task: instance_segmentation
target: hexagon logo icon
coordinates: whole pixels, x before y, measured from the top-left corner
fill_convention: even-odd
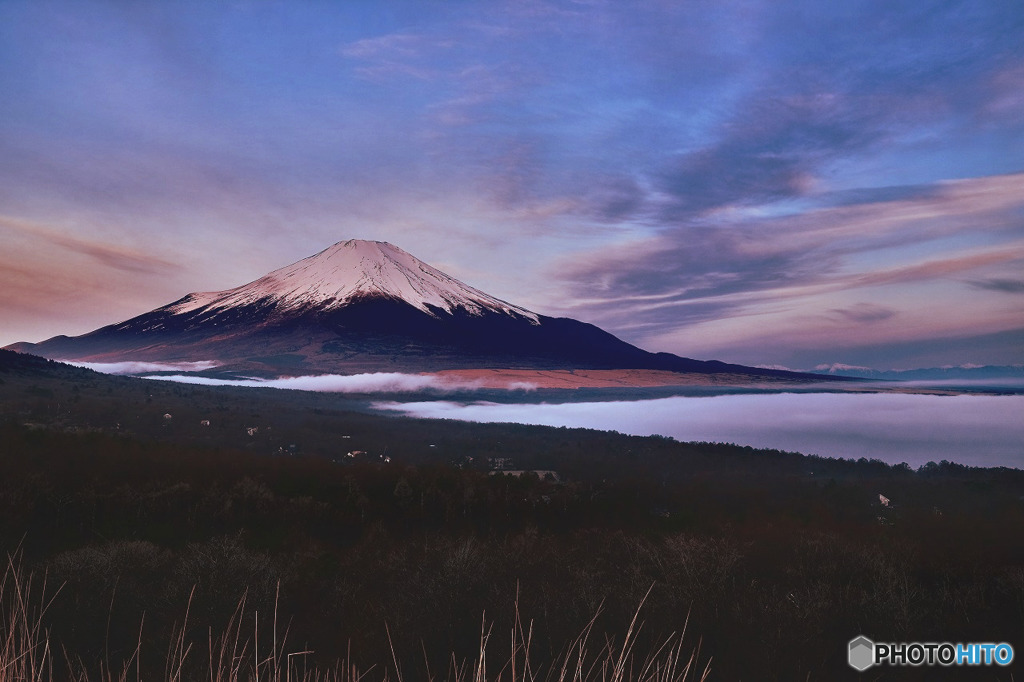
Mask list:
[[[863,672],[874,664],[874,643],[863,635],[860,635],[849,642],[848,649],[848,662],[851,667],[860,672]]]

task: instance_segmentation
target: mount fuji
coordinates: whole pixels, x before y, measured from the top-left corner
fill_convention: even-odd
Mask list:
[[[625,342],[589,323],[541,315],[494,297],[461,282],[387,242],[347,240],[235,289],[192,294],[142,315],[76,337],[58,336],[39,343],[16,343],[7,348],[60,360],[96,362],[216,362],[219,372],[244,372],[269,376],[314,373],[352,374],[379,371],[434,371],[456,369],[645,369],[707,374],[722,373],[789,379],[821,379],[825,377],[688,359],[665,353],[650,353]]]

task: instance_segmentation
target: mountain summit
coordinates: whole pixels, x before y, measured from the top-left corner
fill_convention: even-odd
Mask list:
[[[8,348],[54,359],[100,362],[215,362],[220,372],[277,375],[312,373],[352,374],[375,371],[431,371],[455,369],[646,369],[800,379],[812,376],[687,359],[665,353],[648,353],[594,326],[568,318],[548,318],[494,297],[461,282],[389,243],[349,239],[237,288],[219,292],[193,293],[155,310],[78,337],[58,336],[36,344],[18,343]]]
[[[223,292],[193,293],[165,308],[178,315],[202,309],[215,311],[272,301],[279,311],[291,310],[300,311],[316,308],[325,311],[341,308],[361,299],[380,298],[403,302],[434,317],[440,311],[451,314],[457,307],[472,314],[494,312],[525,318],[538,323],[537,314],[498,299],[458,281],[390,243],[355,239],[340,242],[312,256],[270,273],[251,283]]]

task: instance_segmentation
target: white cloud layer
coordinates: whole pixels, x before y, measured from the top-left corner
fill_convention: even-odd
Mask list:
[[[367,374],[306,376],[271,379],[219,379],[206,377],[175,375],[145,377],[150,379],[175,381],[185,383],[218,386],[269,387],[275,388],[324,392],[355,393],[378,393],[415,392],[429,390],[448,392],[463,390],[476,390],[484,387],[482,382],[423,374],[381,373]],[[512,385],[511,390],[532,390],[535,386],[524,382]]]
[[[847,458],[877,458],[892,464],[906,462],[916,467],[930,461],[948,460],[975,466],[1006,466],[1024,469],[1024,454],[1019,443],[1024,442],[1024,396],[945,396],[901,394],[805,394],[731,395],[708,397],[682,397],[626,402],[509,405],[479,402],[466,404],[444,401],[408,403],[380,402],[376,408],[418,417],[455,419],[479,422],[508,422],[614,430],[633,435],[663,434],[684,441],[724,442]]]
[[[204,361],[173,363],[127,361],[122,362],[108,363],[87,362],[67,360],[60,361],[75,366],[90,369],[101,373],[118,375],[139,374],[150,372],[179,371],[202,371],[216,367],[218,363],[211,361]]]

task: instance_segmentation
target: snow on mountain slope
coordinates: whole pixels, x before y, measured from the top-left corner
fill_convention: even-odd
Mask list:
[[[401,300],[430,315],[439,309],[450,313],[460,307],[475,315],[488,311],[529,319],[535,324],[540,322],[535,313],[493,297],[453,278],[390,243],[354,239],[337,243],[319,253],[272,272],[250,283],[227,291],[194,293],[162,309],[175,315],[205,308],[212,310],[225,309],[271,300],[281,309],[304,309],[315,306],[322,310],[337,308],[362,297],[379,297]]]

